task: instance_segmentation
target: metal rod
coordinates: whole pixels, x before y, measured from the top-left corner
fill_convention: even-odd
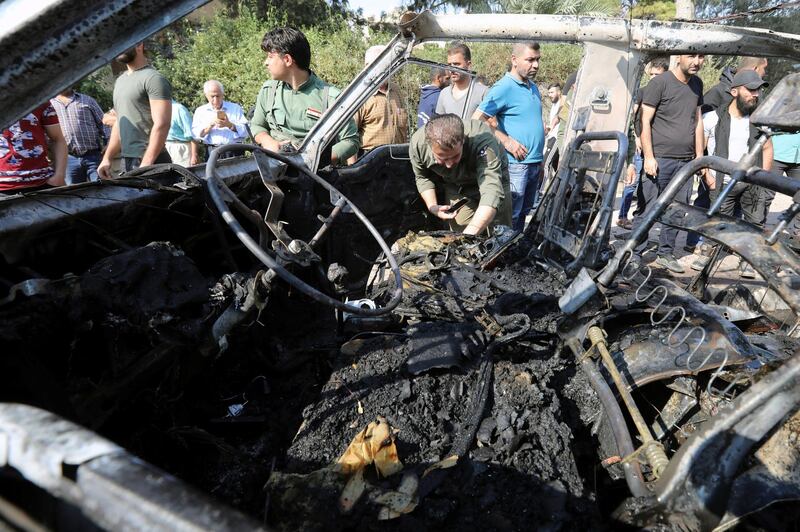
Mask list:
[[[668,465],[668,459],[662,446],[653,438],[648,425],[645,421],[626,385],[607,347],[604,331],[595,325],[588,329],[588,338],[600,354],[604,364],[612,379],[639,433],[643,443],[644,453],[653,470],[654,475],[657,479]]]

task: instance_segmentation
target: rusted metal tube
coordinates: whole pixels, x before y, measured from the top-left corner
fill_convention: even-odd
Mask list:
[[[650,430],[627,387],[608,349],[603,330],[595,325],[588,329],[588,337],[594,347],[596,347],[623,400],[643,442],[643,452],[653,470],[654,475],[657,479],[668,465],[668,459],[662,446],[653,437]]]

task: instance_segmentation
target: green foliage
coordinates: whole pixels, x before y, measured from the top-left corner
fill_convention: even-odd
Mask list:
[[[105,66],[91,74],[82,80],[75,86],[75,90],[88,95],[95,99],[105,112],[113,107],[113,79],[110,66]]]
[[[675,18],[676,9],[674,0],[639,0],[631,10],[631,18],[665,20],[670,20]]]
[[[507,13],[519,13],[572,15],[607,16],[614,14],[619,11],[619,6],[608,0],[500,0],[499,3],[503,11]]]
[[[241,104],[246,111],[253,106],[260,88],[269,77],[260,44],[264,34],[275,27],[285,25],[288,20],[276,11],[269,11],[263,19],[244,9],[235,17],[220,13],[196,27],[186,26],[178,28],[165,37],[172,54],[162,54],[154,58],[155,67],[170,80],[176,100],[193,109],[207,102],[201,88],[207,79],[217,79],[225,85],[226,99]],[[369,45],[388,42],[390,35],[382,33],[374,33],[368,42],[364,42],[360,32],[353,30],[340,18],[336,23],[329,21],[325,27],[303,28],[312,48],[312,70],[323,79],[343,89],[363,67],[364,52]]]
[[[348,8],[346,0],[231,0],[223,0],[227,13],[232,19],[243,13],[254,13],[258,19],[268,19],[276,13],[281,13],[287,25],[295,27],[308,27],[312,26],[323,27],[330,25],[335,25],[342,20],[348,18],[353,14]]]

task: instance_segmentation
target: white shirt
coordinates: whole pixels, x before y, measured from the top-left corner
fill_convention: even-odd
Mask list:
[[[731,116],[730,131],[728,146],[728,159],[735,162],[739,162],[743,156],[748,152],[748,142],[750,133],[749,124],[749,116],[740,118]],[[719,117],[716,111],[711,111],[703,115],[703,122],[704,134],[707,140],[707,150],[709,155],[714,155],[716,147],[715,130],[719,121]],[[723,175],[723,184],[727,183],[731,178],[727,175]],[[716,172],[712,170],[712,174],[716,176]]]
[[[247,122],[241,107],[237,104],[224,100],[221,109],[225,111],[229,121],[234,124],[236,131],[226,128],[212,128],[205,136],[201,136],[201,132],[217,118],[217,110],[209,103],[202,106],[198,107],[194,113],[192,124],[192,133],[194,137],[206,144],[213,145],[219,145],[237,142],[247,137],[248,134],[246,126]]]
[[[563,103],[560,98],[559,101],[551,105],[549,115],[549,119],[547,125],[550,126],[555,118],[557,117],[561,109],[562,103]],[[559,121],[556,127],[550,130],[546,137],[547,138],[556,138],[558,134],[561,127],[561,121]]]

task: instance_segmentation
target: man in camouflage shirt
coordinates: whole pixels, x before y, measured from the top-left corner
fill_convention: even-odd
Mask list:
[[[430,213],[448,222],[452,231],[462,231],[466,234],[478,234],[493,224],[511,225],[511,198],[507,160],[489,126],[477,120],[468,120],[464,123],[456,114],[445,114],[432,119],[412,136],[409,152],[418,190]],[[453,212],[449,211],[450,206],[462,199],[467,203]],[[436,190],[438,184],[444,192],[443,205],[438,202]]]
[[[257,143],[267,149],[278,152],[284,144],[290,143],[297,147],[327,109],[341,93],[338,89],[329,85],[316,76],[310,69],[311,52],[309,43],[303,33],[293,28],[284,27],[275,29],[265,34],[261,47],[267,55],[265,62],[272,79],[264,83],[258,95],[254,114],[251,124],[251,130]],[[359,146],[358,132],[354,123],[351,119],[338,135],[338,142],[332,146],[331,159],[332,164],[343,163],[358,152]]]

